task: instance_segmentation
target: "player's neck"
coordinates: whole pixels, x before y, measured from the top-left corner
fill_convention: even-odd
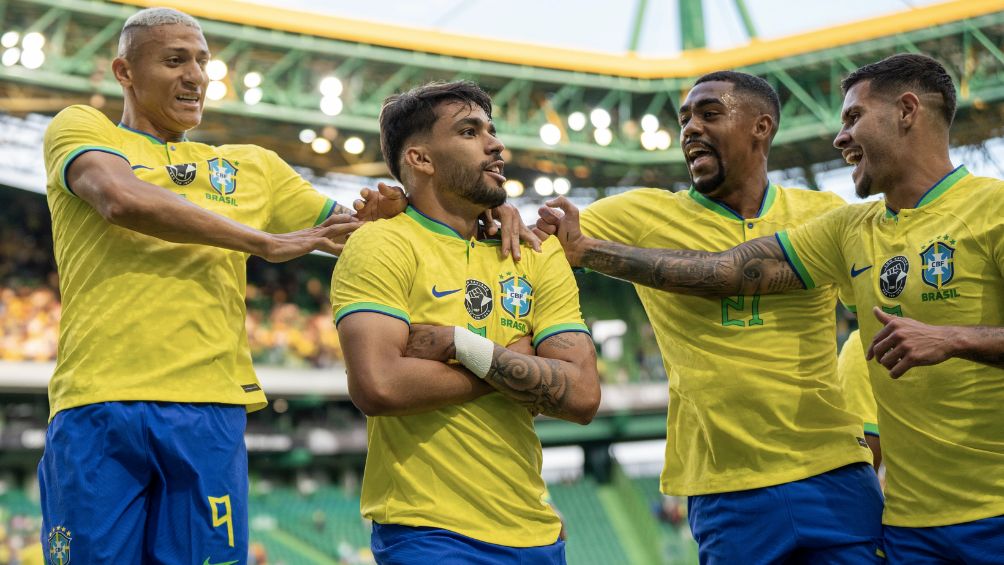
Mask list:
[[[127,107],[124,109],[120,123],[129,129],[145,133],[153,136],[165,142],[179,142],[185,140],[185,132],[171,132],[156,127],[152,121]]]
[[[462,238],[471,239],[477,236],[477,226],[478,218],[483,211],[468,204],[458,203],[443,197],[431,188],[413,190],[410,197],[413,206],[426,216],[448,226],[457,232]]]
[[[902,165],[893,173],[888,175],[889,181],[884,190],[887,207],[896,212],[902,209],[915,208],[923,196],[937,183],[948,175],[954,168],[946,150],[940,157],[922,156],[918,155],[898,161]]]
[[[768,183],[767,175],[765,169],[749,175],[738,175],[738,180],[730,182],[731,178],[726,180],[713,197],[726,205],[744,218],[754,218],[760,212]]]

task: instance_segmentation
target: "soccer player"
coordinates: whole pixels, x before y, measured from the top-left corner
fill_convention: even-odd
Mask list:
[[[843,388],[848,410],[854,414],[860,415],[864,436],[873,454],[873,467],[877,472],[881,465],[881,448],[879,430],[877,422],[877,408],[869,377],[869,373],[859,330],[855,329],[848,335],[839,352],[837,362],[837,378]]]
[[[559,231],[574,265],[603,264],[609,273],[667,290],[717,296],[788,291],[835,283],[844,287],[858,307],[863,342],[867,344],[870,374],[882,433],[883,459],[887,469],[884,542],[889,563],[996,563],[1004,553],[1004,434],[999,411],[1004,403],[1004,213],[1004,181],[975,176],[949,160],[949,132],[956,108],[956,90],[942,64],[918,54],[899,54],[858,69],[843,80],[842,129],[833,143],[854,168],[852,175],[859,196],[884,193],[886,200],[844,207],[772,236],[755,239],[722,253],[663,250],[640,250],[581,238],[568,216]]]
[[[212,146],[186,140],[186,132],[200,124],[207,80],[204,68],[210,54],[198,22],[181,12],[159,8],[140,11],[125,22],[112,69],[124,92],[124,111],[118,126],[92,107],[72,105],[55,116],[44,137],[47,183],[63,306],[57,365],[49,387],[51,417],[39,473],[45,554],[52,563],[234,563],[247,559],[247,462],[244,438],[246,411],[262,408],[267,401],[253,371],[244,325],[246,260],[251,253],[273,261],[284,261],[317,249],[338,254],[347,235],[359,225],[339,206],[313,189],[273,152],[249,145]]]
[[[689,518],[702,563],[778,563],[797,558],[807,562],[864,563],[874,562],[881,537],[882,497],[862,431],[860,417],[848,411],[835,371],[836,348],[835,319],[837,288],[829,284],[793,295],[769,296],[737,290],[716,300],[668,293],[648,286],[652,281],[635,279],[637,290],[654,329],[667,368],[670,392],[666,454],[660,489],[667,494],[688,496]],[[767,181],[767,157],[780,120],[777,92],[762,78],[725,70],[700,77],[680,108],[681,144],[693,183],[690,191],[674,193],[656,189],[634,190],[596,201],[581,213],[581,231],[590,237],[624,247],[642,256],[636,267],[651,273],[659,264],[646,258],[658,249],[680,247],[716,251],[799,224],[845,204],[831,193],[781,187]],[[575,263],[605,274],[624,277],[602,261],[585,261],[571,254]],[[558,217],[545,207],[539,227],[553,233]]]
[[[332,275],[332,305],[346,361],[351,399],[367,415],[368,451],[361,496],[362,515],[373,520],[372,549],[380,564],[564,563],[559,517],[543,499],[544,484],[540,474],[541,448],[532,423],[537,412],[583,424],[590,422],[598,406],[600,393],[594,347],[580,316],[577,289],[569,266],[557,242],[546,244],[540,253],[525,254],[519,263],[501,254],[498,241],[479,238],[477,218],[483,211],[505,201],[502,150],[491,119],[491,98],[471,82],[428,84],[386,100],[380,116],[382,150],[390,171],[408,190],[410,204],[404,214],[360,228],[347,245]]]

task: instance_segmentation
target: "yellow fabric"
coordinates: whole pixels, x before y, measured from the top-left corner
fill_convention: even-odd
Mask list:
[[[334,203],[314,190],[274,153],[252,145],[211,146],[193,142],[164,143],[148,135],[114,126],[101,112],[86,106],[71,106],[58,114],[47,129],[44,140],[47,177],[47,197],[52,216],[55,254],[60,274],[62,316],[56,369],[49,386],[50,417],[64,409],[97,402],[131,400],[241,404],[257,410],[267,402],[253,371],[245,329],[246,254],[208,246],[176,244],[110,224],[65,185],[64,171],[75,158],[88,151],[103,151],[127,159],[137,177],[170,190],[200,206],[253,227],[277,232],[311,227]],[[226,179],[220,179],[218,191],[210,182],[210,162],[224,166],[224,160],[236,169],[234,189],[228,193]],[[172,181],[167,165],[195,164],[194,179],[177,170],[178,181]]]
[[[834,330],[837,293],[833,287],[774,296],[709,299],[659,291],[636,284],[637,291],[652,324],[670,380],[666,459],[660,487],[668,495],[694,495],[743,490],[796,481],[852,463],[871,461],[871,453],[863,444],[860,419],[848,412],[835,373],[836,345]],[[599,200],[582,211],[582,231],[593,237],[640,247],[720,251],[798,223],[844,204],[834,194],[769,186],[758,218],[745,219],[695,191],[673,193],[656,189],[639,189]]]
[[[367,418],[368,452],[361,496],[362,515],[379,523],[443,528],[486,542],[515,547],[538,546],[555,543],[561,526],[557,516],[543,500],[544,484],[541,475],[541,448],[528,410],[496,392],[470,402],[412,416]],[[504,346],[532,333],[535,343],[562,331],[586,331],[580,315],[577,286],[557,241],[546,242],[541,255],[525,249],[521,262],[501,258],[498,242],[466,241],[450,228],[432,220],[410,207],[406,214],[362,227],[349,241],[335,269],[332,282],[332,302],[337,324],[346,316],[359,311],[380,312],[406,322],[467,327]],[[515,307],[502,289],[517,276],[529,309]]]
[[[849,334],[840,351],[837,362],[837,371],[838,379],[844,389],[847,403],[847,409],[852,413],[860,416],[865,432],[877,436],[879,431],[877,423],[877,405],[871,389],[869,374],[868,363],[865,358],[859,330],[855,330]]]
[[[840,209],[779,236],[801,277],[811,285],[840,281],[852,283],[863,343],[869,343],[882,326],[870,310],[877,306],[932,325],[1004,326],[1004,181],[975,177],[961,167],[933,187],[915,208],[892,215],[880,201]],[[887,474],[885,523],[893,526],[926,527],[961,523],[1004,514],[1004,427],[1000,411],[1004,405],[1004,370],[957,358],[932,366],[914,368],[895,381],[879,363],[868,363],[877,405]],[[897,256],[909,266],[900,286],[892,266]],[[941,263],[932,262],[933,256],[923,257],[928,250],[940,255]]]

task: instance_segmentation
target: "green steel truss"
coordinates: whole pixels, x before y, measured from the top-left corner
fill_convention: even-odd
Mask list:
[[[664,182],[685,177],[680,150],[650,151],[641,148],[639,118],[646,113],[655,114],[677,143],[676,111],[694,78],[634,79],[481,61],[318,38],[215,21],[201,21],[214,55],[228,63],[228,98],[209,104],[210,112],[257,123],[260,130],[269,132],[282,123],[320,128],[330,124],[342,133],[359,135],[368,143],[366,152],[348,162],[379,161],[377,116],[383,99],[390,94],[430,80],[471,79],[494,94],[496,125],[514,156],[513,164],[529,171],[542,170],[578,176],[577,185],[601,186],[624,181]],[[749,66],[741,69],[764,77],[780,91],[782,102],[782,124],[771,156],[777,166],[805,167],[837,157],[829,144],[839,125],[840,79],[854,68],[893,53],[906,51],[928,53],[947,63],[960,88],[961,130],[975,130],[974,136],[994,134],[1004,96],[1004,11],[991,15]],[[122,96],[109,71],[120,27],[135,7],[88,0],[0,0],[0,31],[42,31],[47,37],[45,64],[38,70],[0,66],[0,83],[84,95],[101,94],[111,99]],[[604,107],[613,117],[613,141],[606,148],[595,143],[591,125],[576,133],[566,125],[569,113]],[[344,85],[344,110],[335,117],[320,112],[318,82],[327,75],[339,76]],[[263,74],[263,101],[251,107],[243,102],[243,75],[252,70]],[[540,127],[551,120],[563,131],[561,143],[549,147],[539,138]],[[682,20],[703,26],[699,1],[680,0]],[[703,30],[690,30],[683,36],[696,45],[703,44]],[[645,14],[644,0],[635,5],[637,19]],[[756,35],[748,15],[744,20],[749,35]]]

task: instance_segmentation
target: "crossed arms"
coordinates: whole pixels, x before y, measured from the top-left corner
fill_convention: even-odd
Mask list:
[[[400,320],[376,313],[358,312],[342,318],[338,325],[339,335],[346,358],[349,392],[354,403],[368,416],[397,416],[415,414],[469,401],[494,392],[502,393],[531,411],[582,424],[590,423],[599,405],[600,391],[594,348],[590,338],[585,333],[559,333],[540,342],[535,355],[528,336],[507,347],[495,346],[489,373],[482,381],[460,365],[447,363],[455,354],[452,327],[415,324],[410,327]]]

